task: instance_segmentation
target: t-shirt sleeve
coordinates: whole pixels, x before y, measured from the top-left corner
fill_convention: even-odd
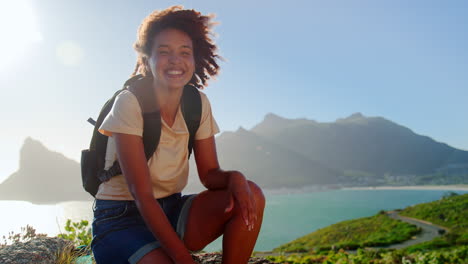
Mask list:
[[[206,95],[202,92],[200,92],[201,99],[202,105],[202,109],[200,125],[195,135],[195,140],[200,140],[208,138],[215,135],[219,132],[219,128],[212,114],[211,106],[209,101]]]
[[[143,132],[143,120],[140,107],[137,99],[134,94],[129,91],[124,90],[115,99],[113,107],[104,120],[99,129],[101,133],[108,136],[112,136],[112,133],[118,133],[129,134],[133,135],[142,136]]]

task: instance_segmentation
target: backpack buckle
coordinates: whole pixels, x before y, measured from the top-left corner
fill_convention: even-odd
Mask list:
[[[98,178],[102,181],[100,182],[105,182],[109,180],[113,177],[122,173],[119,163],[116,160],[113,165],[107,170],[103,170],[99,173]]]

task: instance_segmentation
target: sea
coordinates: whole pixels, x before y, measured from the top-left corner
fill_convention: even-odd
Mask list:
[[[340,190],[310,191],[293,191],[289,190],[278,192],[266,192],[266,205],[263,224],[255,249],[257,251],[269,251],[279,246],[316,230],[341,221],[376,215],[381,210],[388,210],[401,209],[413,205],[437,200],[451,192],[462,194],[468,193],[466,190],[408,190],[342,189]],[[35,228],[38,233],[43,233],[54,236],[64,231],[64,227],[67,219],[74,221],[87,220],[92,221],[92,208],[93,202],[67,202],[51,205],[37,205],[22,201],[0,201],[0,243],[4,242],[3,236],[7,237],[10,232],[19,233],[22,227],[29,225]],[[220,251],[222,237],[205,248],[206,252]]]

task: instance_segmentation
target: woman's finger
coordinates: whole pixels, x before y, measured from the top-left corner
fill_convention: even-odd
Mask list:
[[[256,215],[255,208],[256,208],[255,204],[255,200],[253,195],[251,191],[249,191],[249,206],[250,216],[251,230],[253,230],[255,226],[256,219]]]
[[[233,210],[234,206],[234,199],[232,195],[230,195],[229,198],[228,206],[225,209],[225,213],[227,213]]]
[[[247,220],[246,224],[248,227],[248,231],[253,230],[254,225],[255,221],[254,220],[255,214],[254,209],[253,198],[252,194],[248,188],[248,186],[246,191],[245,191],[243,196],[245,200],[244,201],[244,206],[246,213]]]
[[[249,211],[248,204],[249,204],[247,200],[245,198],[244,199],[245,195],[242,200],[240,204],[241,204],[243,218],[246,225],[247,226],[251,225],[250,224]]]
[[[233,193],[241,211],[242,217],[246,226],[249,226],[249,211],[248,204],[249,204],[247,196],[245,192],[236,192],[234,193]]]

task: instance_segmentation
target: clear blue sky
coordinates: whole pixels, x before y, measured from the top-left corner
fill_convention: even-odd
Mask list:
[[[215,117],[223,131],[234,131],[240,126],[249,129],[260,122],[269,111],[287,118],[305,118],[323,122],[331,122],[359,111],[366,116],[381,116],[412,129],[416,133],[428,136],[457,148],[468,150],[468,105],[468,1],[408,1],[404,0],[372,1],[310,1],[269,1],[265,0],[209,1],[202,0],[182,1],[107,1],[10,0],[0,2],[0,13],[0,83],[2,91],[1,116],[0,181],[17,169],[19,150],[27,135],[39,140],[49,148],[79,161],[80,150],[88,146],[92,128],[85,120],[90,116],[96,116],[101,106],[132,72],[135,62],[135,54],[132,48],[138,26],[143,18],[153,10],[179,4],[208,13],[216,13],[219,24],[215,29],[220,53],[225,59],[220,76],[205,89],[211,101]]]

